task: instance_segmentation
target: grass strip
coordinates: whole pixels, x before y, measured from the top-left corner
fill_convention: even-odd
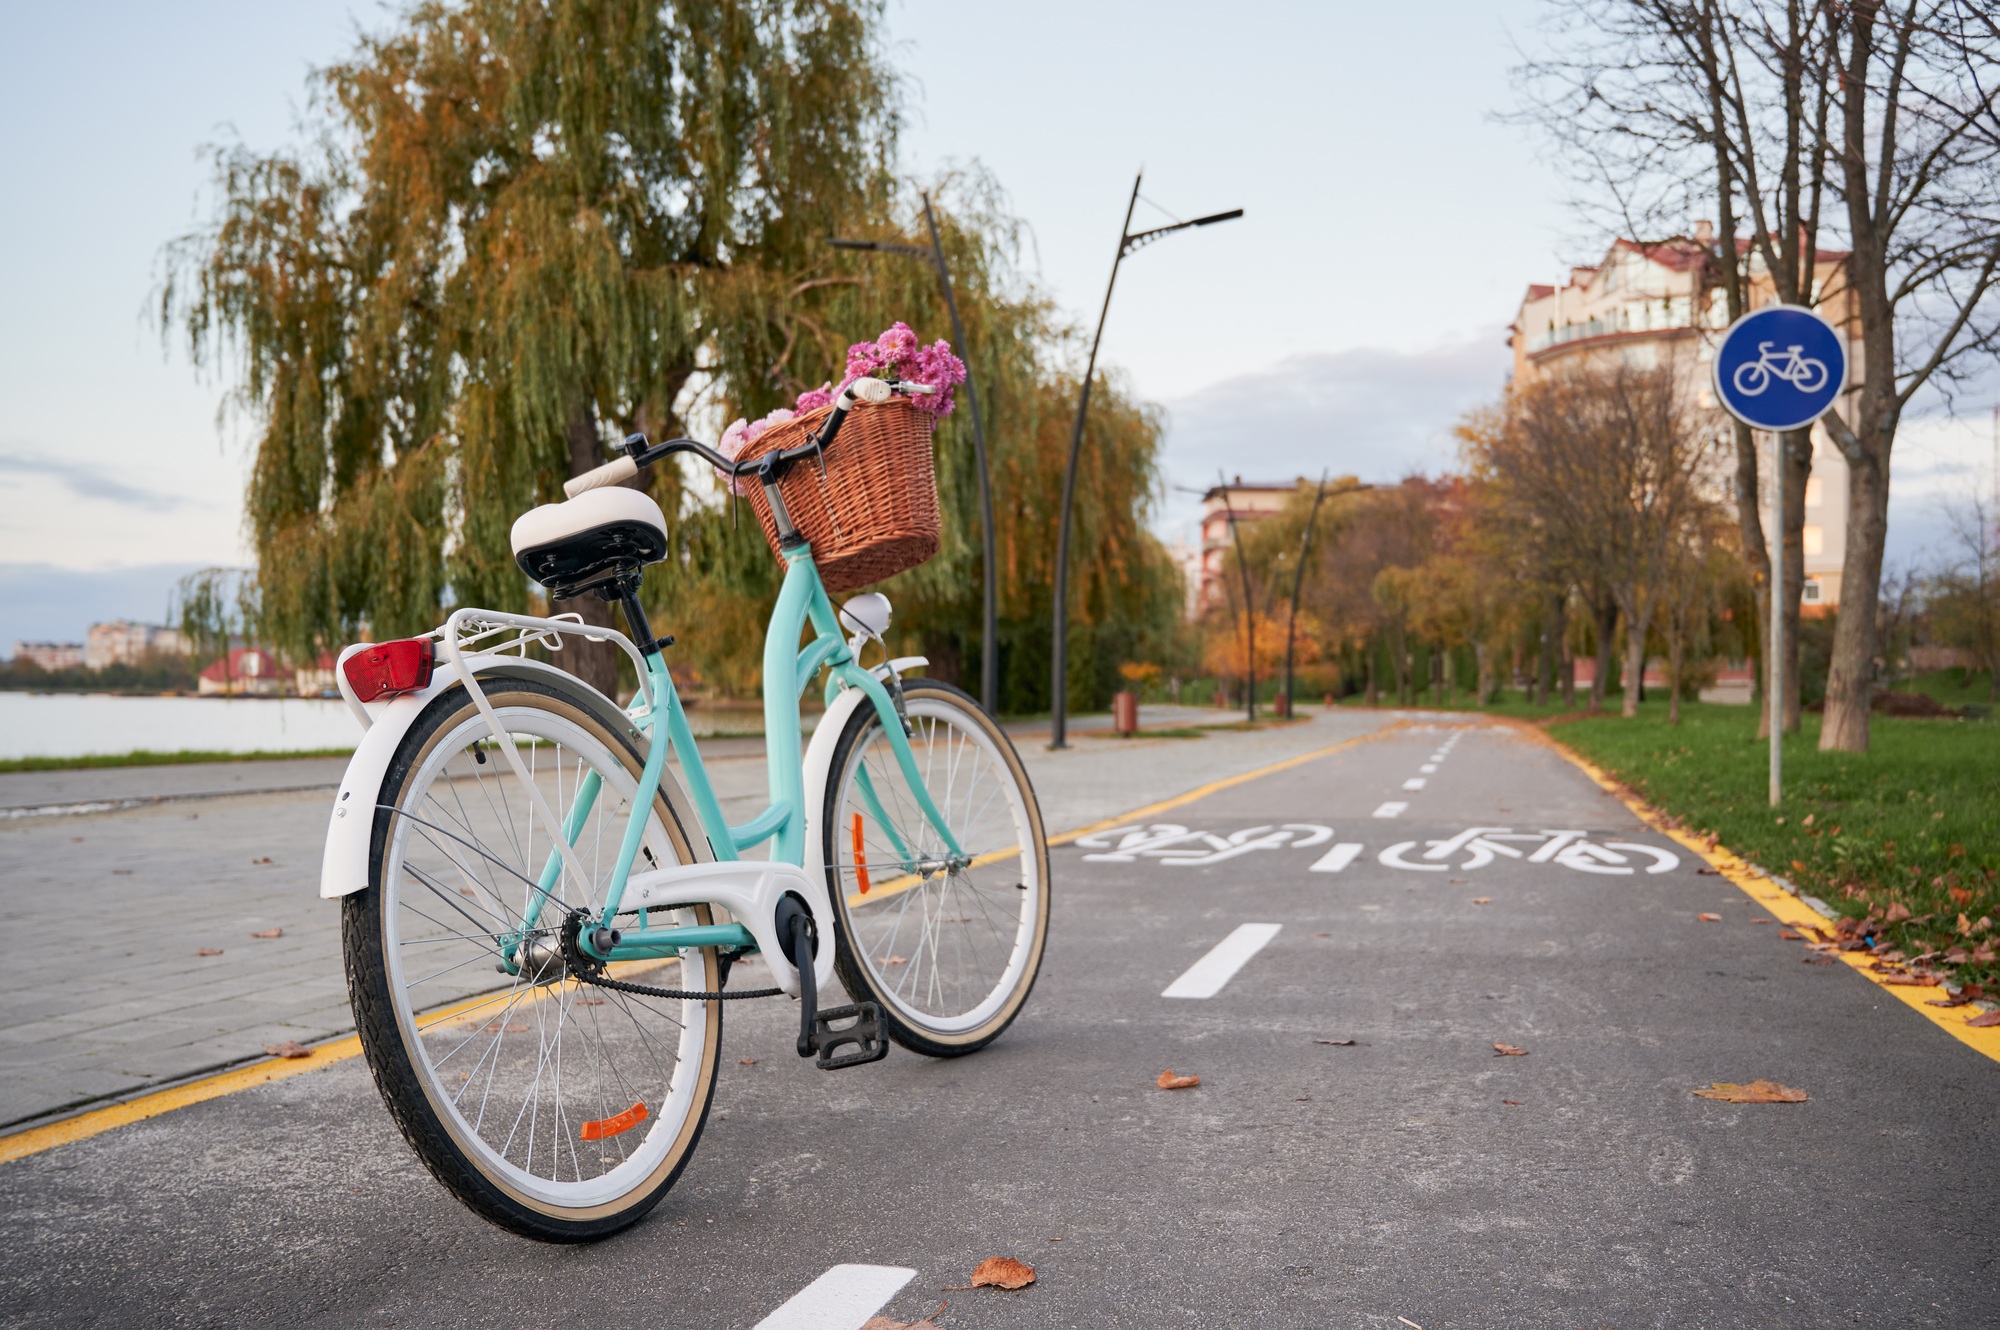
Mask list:
[[[0,760],[0,772],[29,772],[227,762],[258,761],[352,756],[352,745],[344,747],[295,750],[255,750],[244,752],[216,750],[136,750],[120,754],[96,754],[59,757],[29,757]]]

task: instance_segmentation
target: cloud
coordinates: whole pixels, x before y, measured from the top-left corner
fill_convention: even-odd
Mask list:
[[[205,506],[183,496],[137,489],[111,478],[95,467],[45,458],[0,453],[0,474],[43,476],[54,479],[78,496],[141,509],[152,512],[172,512],[180,509]]]
[[[1498,329],[1486,337],[1415,352],[1369,349],[1299,354],[1260,372],[1225,379],[1169,403],[1169,425],[1163,464],[1170,486],[1205,488],[1214,484],[1217,472],[1250,480],[1285,481],[1300,475],[1353,474],[1367,481],[1390,482],[1417,470],[1435,473],[1453,466],[1458,452],[1450,430],[1467,410],[1496,398],[1505,380],[1510,356]],[[1193,497],[1170,489],[1162,516],[1170,531],[1182,528],[1197,510]]]

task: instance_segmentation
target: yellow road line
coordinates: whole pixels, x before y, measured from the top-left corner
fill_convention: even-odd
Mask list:
[[[128,1124],[351,1059],[361,1052],[358,1036],[350,1036],[316,1047],[309,1058],[263,1060],[40,1127],[33,1127],[0,1138],[0,1164],[88,1138]],[[1337,744],[1205,784],[1185,793],[1048,838],[1051,845],[1066,844],[1091,833],[1178,808],[1218,792],[1335,754],[1406,727],[1410,722],[1399,721]],[[492,1000],[494,994],[484,994],[443,1010],[430,1023]]]
[[[1410,721],[1394,721],[1366,734],[1354,737],[1328,747],[1286,759],[1242,773],[1210,782],[1187,792],[1134,810],[1050,837],[1047,843],[1054,845],[1071,843],[1084,836],[1173,810],[1227,789],[1312,762],[1410,727]]]
[[[1674,826],[1662,811],[1638,798],[1630,789],[1580,754],[1536,726],[1510,720],[1515,730],[1547,745],[1612,794],[1651,828],[1700,856],[1723,877],[1759,903],[1780,922],[1795,929],[1824,926],[1828,921],[1803,901],[1777,885],[1755,865],[1719,845],[1715,847]],[[2000,1026],[1973,1029],[1964,1023],[1980,1009],[1970,1006],[1947,1008],[1928,1006],[1927,999],[1944,996],[1943,988],[1888,984],[1868,967],[1875,959],[1866,951],[1832,953],[1852,969],[1961,1042],[1989,1058],[2000,1061]]]
[[[362,1051],[357,1034],[316,1046],[308,1058],[262,1060],[55,1122],[0,1137],[0,1164],[22,1158],[175,1110],[352,1059]],[[496,989],[426,1012],[420,1023],[426,1032],[442,1023],[520,994],[517,989]],[[615,977],[630,978],[633,972],[657,967],[666,961],[648,959],[614,964],[608,969]],[[544,1000],[552,990],[543,987],[512,1003],[512,1009]],[[481,1022],[492,1018],[481,1014]]]
[[[53,1123],[0,1137],[0,1163],[12,1161],[158,1115],[351,1059],[361,1052],[358,1036],[349,1036],[315,1048],[307,1059],[268,1059]]]

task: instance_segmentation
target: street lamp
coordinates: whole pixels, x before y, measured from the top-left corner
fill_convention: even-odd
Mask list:
[[[922,259],[934,267],[940,279],[957,348],[966,364],[965,390],[971,412],[981,508],[983,605],[981,643],[981,704],[990,713],[997,713],[997,558],[992,486],[982,418],[971,371],[972,355],[956,303],[953,285],[928,194],[920,194],[931,242],[930,249],[901,243],[833,238],[828,241],[834,248],[886,252]]]
[[[1302,536],[1298,565],[1294,574],[1286,636],[1283,692],[1285,710],[1288,717],[1295,714],[1293,665],[1296,622],[1303,582],[1318,511],[1326,495],[1327,474],[1323,472]]]
[[[1059,524],[1054,587],[1052,680],[1053,710],[1052,749],[1066,749],[1066,670],[1068,558],[1076,474],[1094,373],[1094,367],[1119,267],[1126,255],[1172,232],[1239,218],[1244,214],[1241,208],[1135,233],[1128,230],[1144,173],[1140,171],[1134,183],[1085,372],[1066,465]]]

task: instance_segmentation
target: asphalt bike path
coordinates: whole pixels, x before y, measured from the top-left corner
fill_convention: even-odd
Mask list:
[[[732,1005],[714,1114],[684,1179],[647,1222],[590,1249],[538,1247],[487,1227],[436,1188],[395,1133],[358,1059],[165,1115],[0,1166],[0,1323],[378,1325],[859,1326],[876,1311],[912,1322],[947,1300],[946,1327],[1213,1325],[1500,1326],[1982,1325],[2000,1292],[1990,1248],[2000,1069],[1843,965],[1808,965],[1750,898],[1639,820],[1557,754],[1502,727],[1453,727],[1416,720],[1366,741],[1089,834],[1055,851],[1056,915],[1042,980],[1022,1019],[985,1053],[944,1063],[896,1051],[883,1063],[827,1075],[790,1055],[793,1011],[779,1002]],[[1808,1090],[1806,1104],[1733,1105],[1694,1098],[1694,1087],[1759,1077]],[[1039,1279],[1023,1292],[949,1291],[995,1254],[1035,1265]],[[1169,1068],[1201,1085],[1158,1089]]]

